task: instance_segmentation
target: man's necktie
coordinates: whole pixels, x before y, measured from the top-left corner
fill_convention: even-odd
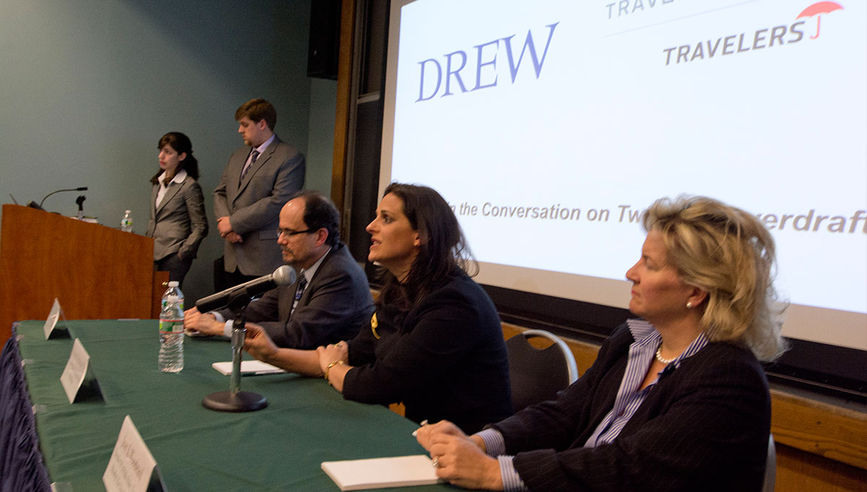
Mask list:
[[[241,174],[240,180],[242,181],[252,165],[256,162],[257,159],[260,154],[255,148],[251,153],[249,161],[244,167]]]
[[[301,272],[301,277],[298,283],[290,315],[294,314],[294,312],[302,296],[307,284],[307,280],[305,275]]]

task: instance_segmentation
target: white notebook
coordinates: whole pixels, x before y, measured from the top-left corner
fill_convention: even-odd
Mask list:
[[[339,487],[341,491],[362,490],[377,488],[402,487],[407,486],[437,484],[438,480],[430,458],[424,455],[414,455],[398,457],[325,462],[320,466]]]
[[[242,375],[278,374],[288,372],[280,368],[264,362],[256,360],[245,360],[241,362],[241,371]],[[223,375],[230,375],[232,371],[232,361],[227,362],[216,362],[212,364],[212,367]]]

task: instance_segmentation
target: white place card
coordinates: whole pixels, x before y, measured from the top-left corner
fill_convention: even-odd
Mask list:
[[[424,455],[415,455],[398,457],[325,462],[320,466],[330,478],[337,484],[341,491],[362,490],[377,488],[401,487],[434,484],[438,483],[436,472],[429,457]]]
[[[150,490],[165,490],[154,458],[132,421],[128,414],[124,419],[118,439],[102,479],[107,492],[146,492],[153,480],[154,484]]]
[[[48,340],[57,323],[61,316],[62,310],[58,299],[56,297],[53,304],[43,328],[45,339]]]
[[[61,383],[65,391],[70,403],[73,403],[77,394],[83,383],[88,369],[90,357],[80,340],[77,337],[74,341],[70,357],[60,378]]]
[[[55,482],[50,485],[51,489],[51,492],[74,492],[72,486],[70,482]]]

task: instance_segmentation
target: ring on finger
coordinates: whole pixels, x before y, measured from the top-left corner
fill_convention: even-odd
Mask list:
[[[438,468],[439,464],[438,459],[438,457],[435,457],[432,461],[432,465],[434,468]]]

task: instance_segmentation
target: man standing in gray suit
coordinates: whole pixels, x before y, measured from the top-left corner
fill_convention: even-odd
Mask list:
[[[280,250],[276,243],[279,211],[291,194],[303,188],[305,173],[305,158],[295,148],[281,141],[274,133],[277,113],[272,104],[262,99],[253,99],[240,106],[235,114],[245,145],[232,154],[214,194],[214,205],[219,233],[225,239],[224,258],[225,281],[216,290],[221,290],[273,272],[283,263]],[[215,277],[215,284],[222,283]]]
[[[370,321],[374,308],[365,273],[349,253],[346,245],[339,241],[339,214],[333,203],[318,191],[306,190],[298,193],[280,211],[278,242],[285,262],[299,272],[295,284],[287,286],[280,286],[265,293],[262,298],[251,302],[245,311],[248,324],[257,323],[265,330],[276,345],[287,348],[308,349],[353,338],[363,324]],[[227,309],[204,314],[193,308],[185,312],[184,328],[210,335],[231,335],[233,313]]]

